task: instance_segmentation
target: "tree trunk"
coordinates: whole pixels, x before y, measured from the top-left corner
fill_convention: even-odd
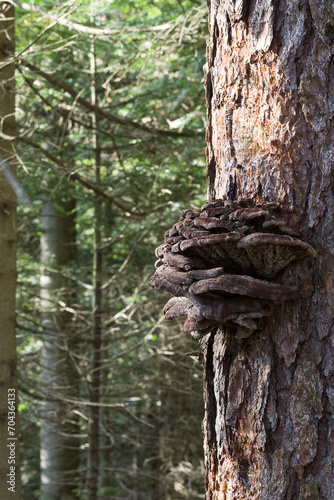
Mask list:
[[[62,202],[61,210],[50,203],[45,203],[42,216],[41,259],[41,302],[44,339],[42,351],[41,389],[45,399],[42,406],[40,440],[41,494],[42,499],[76,498],[75,492],[78,482],[79,453],[80,449],[78,419],[75,413],[73,400],[78,397],[78,374],[72,357],[77,342],[72,315],[66,310],[73,301],[73,290],[62,273],[74,261],[75,239],[74,201]]]
[[[0,108],[0,159],[1,163],[0,172],[0,225],[1,229],[0,246],[0,267],[1,281],[0,314],[0,419],[0,498],[20,499],[18,426],[17,415],[16,345],[15,338],[15,301],[16,279],[16,199],[14,190],[15,184],[14,176],[15,170],[13,140],[15,136],[15,111],[14,42],[14,7],[5,1],[0,4],[0,61],[1,65]]]
[[[206,500],[227,499],[305,500],[334,498],[334,421],[333,416],[334,334],[333,319],[334,301],[333,282],[334,196],[333,185],[334,163],[334,5],[327,0],[260,0],[208,1],[210,38],[207,48],[206,91],[208,113],[207,154],[208,196],[210,200],[221,198],[236,200],[245,199],[278,203],[292,230],[316,249],[318,258],[299,261],[281,274],[278,279],[298,286],[302,291],[300,300],[279,305],[263,327],[247,339],[236,339],[229,327],[217,328],[203,339],[205,354],[205,414],[204,427],[206,462]]]
[[[88,496],[89,500],[96,500],[98,495],[98,491],[99,483],[103,485],[103,471],[100,470],[101,463],[100,459],[99,444],[101,414],[99,405],[101,396],[101,369],[102,361],[101,357],[102,339],[102,272],[103,258],[101,246],[102,240],[101,230],[102,206],[100,198],[96,196],[94,202],[94,237],[93,260],[93,309],[92,314],[93,326],[92,330],[93,336],[93,351],[91,377],[90,400],[92,404],[90,414],[89,441],[88,470]],[[94,156],[94,175],[95,185],[99,186],[101,182],[100,172],[101,170],[101,151],[99,145],[99,139],[97,130],[98,124],[98,119],[97,115],[94,111],[92,114],[92,145]],[[95,45],[95,39],[93,38],[91,44],[91,53],[90,57],[91,67],[91,104],[97,106],[97,75]]]

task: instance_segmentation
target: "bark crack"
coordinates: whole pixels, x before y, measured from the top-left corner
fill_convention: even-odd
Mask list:
[[[233,109],[228,105],[226,105],[225,113],[225,117],[226,137],[227,141],[229,150],[228,153],[228,159],[231,160],[236,157],[235,156],[235,148],[233,142]]]
[[[215,394],[214,379],[214,359],[213,361],[214,354],[213,343],[214,345],[215,329],[211,334],[208,343],[207,347],[206,370],[207,389],[208,399],[208,417],[207,421],[208,425],[209,437],[209,445],[211,449],[216,449],[216,427],[217,403]]]

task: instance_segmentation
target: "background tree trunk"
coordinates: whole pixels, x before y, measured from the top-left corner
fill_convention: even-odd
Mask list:
[[[89,439],[88,466],[88,496],[89,500],[96,500],[98,495],[99,478],[101,486],[103,482],[103,472],[101,469],[101,455],[99,451],[99,442],[101,419],[100,403],[101,391],[102,338],[102,276],[103,256],[101,247],[102,241],[101,227],[102,209],[102,204],[99,198],[95,196],[94,203],[94,237],[93,260],[93,305],[92,315],[93,325],[92,325],[93,349],[90,394],[90,401],[92,404],[90,414]],[[92,146],[94,157],[94,179],[97,187],[101,182],[101,152],[99,148],[99,141],[97,129],[98,125],[98,119],[97,115],[94,111],[92,114]],[[93,37],[91,45],[91,53],[90,57],[91,65],[91,104],[97,106],[97,74],[95,44],[95,40]]]
[[[0,498],[20,498],[18,425],[17,416],[13,420],[11,430],[8,429],[9,419],[8,411],[17,404],[16,355],[15,328],[16,255],[16,197],[13,189],[15,169],[13,141],[15,134],[15,100],[14,57],[14,8],[8,2],[0,2],[0,64],[1,68],[0,77],[1,81],[0,92],[0,159],[1,163],[0,174],[0,225],[1,229],[0,242],[0,273],[1,277],[0,316],[0,415]],[[10,451],[14,453],[14,462],[9,463]],[[15,467],[14,474],[9,478],[10,466]],[[14,490],[7,491],[12,486],[8,481],[14,480]],[[7,446],[15,440],[13,449]],[[14,397],[10,402],[9,406],[9,394]],[[9,442],[8,438],[13,438]]]
[[[326,0],[266,1],[262,0],[225,2],[209,1],[209,18],[210,38],[207,48],[206,89],[208,113],[207,146],[208,199],[222,198],[276,201],[282,208],[291,228],[316,248],[317,258],[292,265],[279,279],[299,286],[303,293],[299,301],[279,306],[264,328],[247,339],[237,340],[227,328],[218,329],[202,339],[205,350],[205,418],[204,425],[207,478],[206,499],[325,499],[332,500],[334,488],[334,427],[333,412],[334,398],[333,383],[334,365],[333,220],[334,126],[334,5]]]
[[[58,207],[50,203],[45,203],[42,214],[41,263],[41,304],[44,339],[42,353],[41,389],[44,396],[41,418],[40,444],[41,498],[49,500],[54,499],[76,498],[75,489],[78,485],[78,472],[80,448],[78,418],[74,411],[74,401],[78,396],[78,374],[75,363],[72,358],[77,341],[73,324],[72,314],[67,311],[73,299],[73,291],[62,272],[74,261],[75,243],[75,203],[71,200]]]

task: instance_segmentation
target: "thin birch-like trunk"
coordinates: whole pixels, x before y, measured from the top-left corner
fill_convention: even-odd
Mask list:
[[[48,202],[43,205],[42,218],[41,257],[41,303],[43,332],[44,336],[41,361],[41,391],[44,397],[41,414],[40,449],[41,484],[41,498],[46,500],[59,499],[76,499],[75,489],[78,485],[78,473],[80,446],[78,421],[73,400],[78,398],[79,379],[74,358],[77,340],[72,315],[66,309],[72,304],[74,293],[63,273],[74,261],[75,239],[75,230],[74,201],[62,202],[61,209]]]

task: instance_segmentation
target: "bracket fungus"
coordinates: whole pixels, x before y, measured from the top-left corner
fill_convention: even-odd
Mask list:
[[[185,316],[184,330],[199,337],[221,324],[235,324],[234,330],[236,338],[246,338],[261,327],[264,318],[272,314],[276,303],[299,299],[300,293],[298,287],[273,281],[291,262],[316,255],[315,250],[307,243],[296,237],[283,218],[279,204],[264,202],[255,206],[250,200],[233,201],[227,200],[214,200],[205,204],[201,210],[183,210],[179,221],[165,233],[164,243],[156,249],[156,271],[150,281],[153,287],[169,292],[173,297],[167,303],[164,309],[165,319],[172,319]]]

